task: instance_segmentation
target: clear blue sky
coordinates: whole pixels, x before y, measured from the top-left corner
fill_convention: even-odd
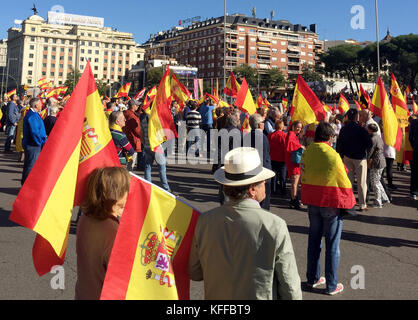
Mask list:
[[[14,25],[14,19],[24,20],[32,14],[31,9],[35,1],[40,15],[46,19],[48,11],[55,5],[61,5],[67,13],[103,17],[105,26],[116,28],[121,31],[133,33],[136,41],[141,44],[148,39],[150,34],[169,29],[178,24],[179,20],[197,16],[206,18],[222,16],[224,11],[224,0],[179,0],[175,1],[159,0],[122,0],[116,1],[100,0],[44,0],[40,1],[30,0],[16,0],[14,1],[2,1],[0,16],[0,38],[7,38],[7,29]],[[268,18],[272,9],[275,13],[275,19],[287,19],[292,23],[307,26],[313,23],[317,23],[320,39],[337,40],[352,38],[361,41],[367,40],[376,41],[374,0],[303,0],[289,1],[267,0],[227,0],[227,14],[240,13],[251,15],[251,8],[256,5],[257,18]],[[389,26],[392,36],[411,33],[418,34],[418,0],[391,1],[387,0],[379,0],[379,12],[380,38],[383,38]],[[354,15],[349,12],[354,5],[362,5],[365,10],[365,29],[353,30],[350,25],[351,20]]]

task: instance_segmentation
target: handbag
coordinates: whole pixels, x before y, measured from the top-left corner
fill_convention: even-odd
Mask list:
[[[299,164],[300,164],[302,155],[304,151],[303,147],[298,149],[292,152],[292,155],[291,159],[292,163]]]

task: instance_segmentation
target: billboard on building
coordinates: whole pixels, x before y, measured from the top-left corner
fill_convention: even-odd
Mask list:
[[[60,12],[48,11],[48,23],[53,24],[78,25],[104,28],[104,18],[78,15],[70,14]]]

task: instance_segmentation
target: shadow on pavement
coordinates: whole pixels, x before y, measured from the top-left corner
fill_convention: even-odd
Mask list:
[[[7,211],[2,208],[0,208],[0,227],[19,227],[19,225],[9,220],[9,217],[11,212],[9,211]]]
[[[418,248],[418,241],[414,241],[397,238],[381,237],[377,236],[363,235],[351,232],[343,231],[341,237],[341,239],[354,242],[361,243],[370,244],[385,247],[407,247]],[[288,225],[289,232],[293,232],[308,235],[309,231],[309,227],[290,225]]]

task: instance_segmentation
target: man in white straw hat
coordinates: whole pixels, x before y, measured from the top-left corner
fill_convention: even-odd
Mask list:
[[[188,273],[192,280],[197,281],[204,280],[205,294],[205,299],[214,300],[293,299],[302,299],[300,278],[298,272],[290,236],[285,221],[273,214],[261,208],[259,203],[265,198],[265,181],[273,177],[275,172],[263,167],[257,150],[253,148],[241,147],[229,151],[225,156],[224,167],[219,168],[214,174],[215,180],[224,186],[224,191],[230,200],[222,206],[214,209],[200,216],[196,226],[189,260]]]

